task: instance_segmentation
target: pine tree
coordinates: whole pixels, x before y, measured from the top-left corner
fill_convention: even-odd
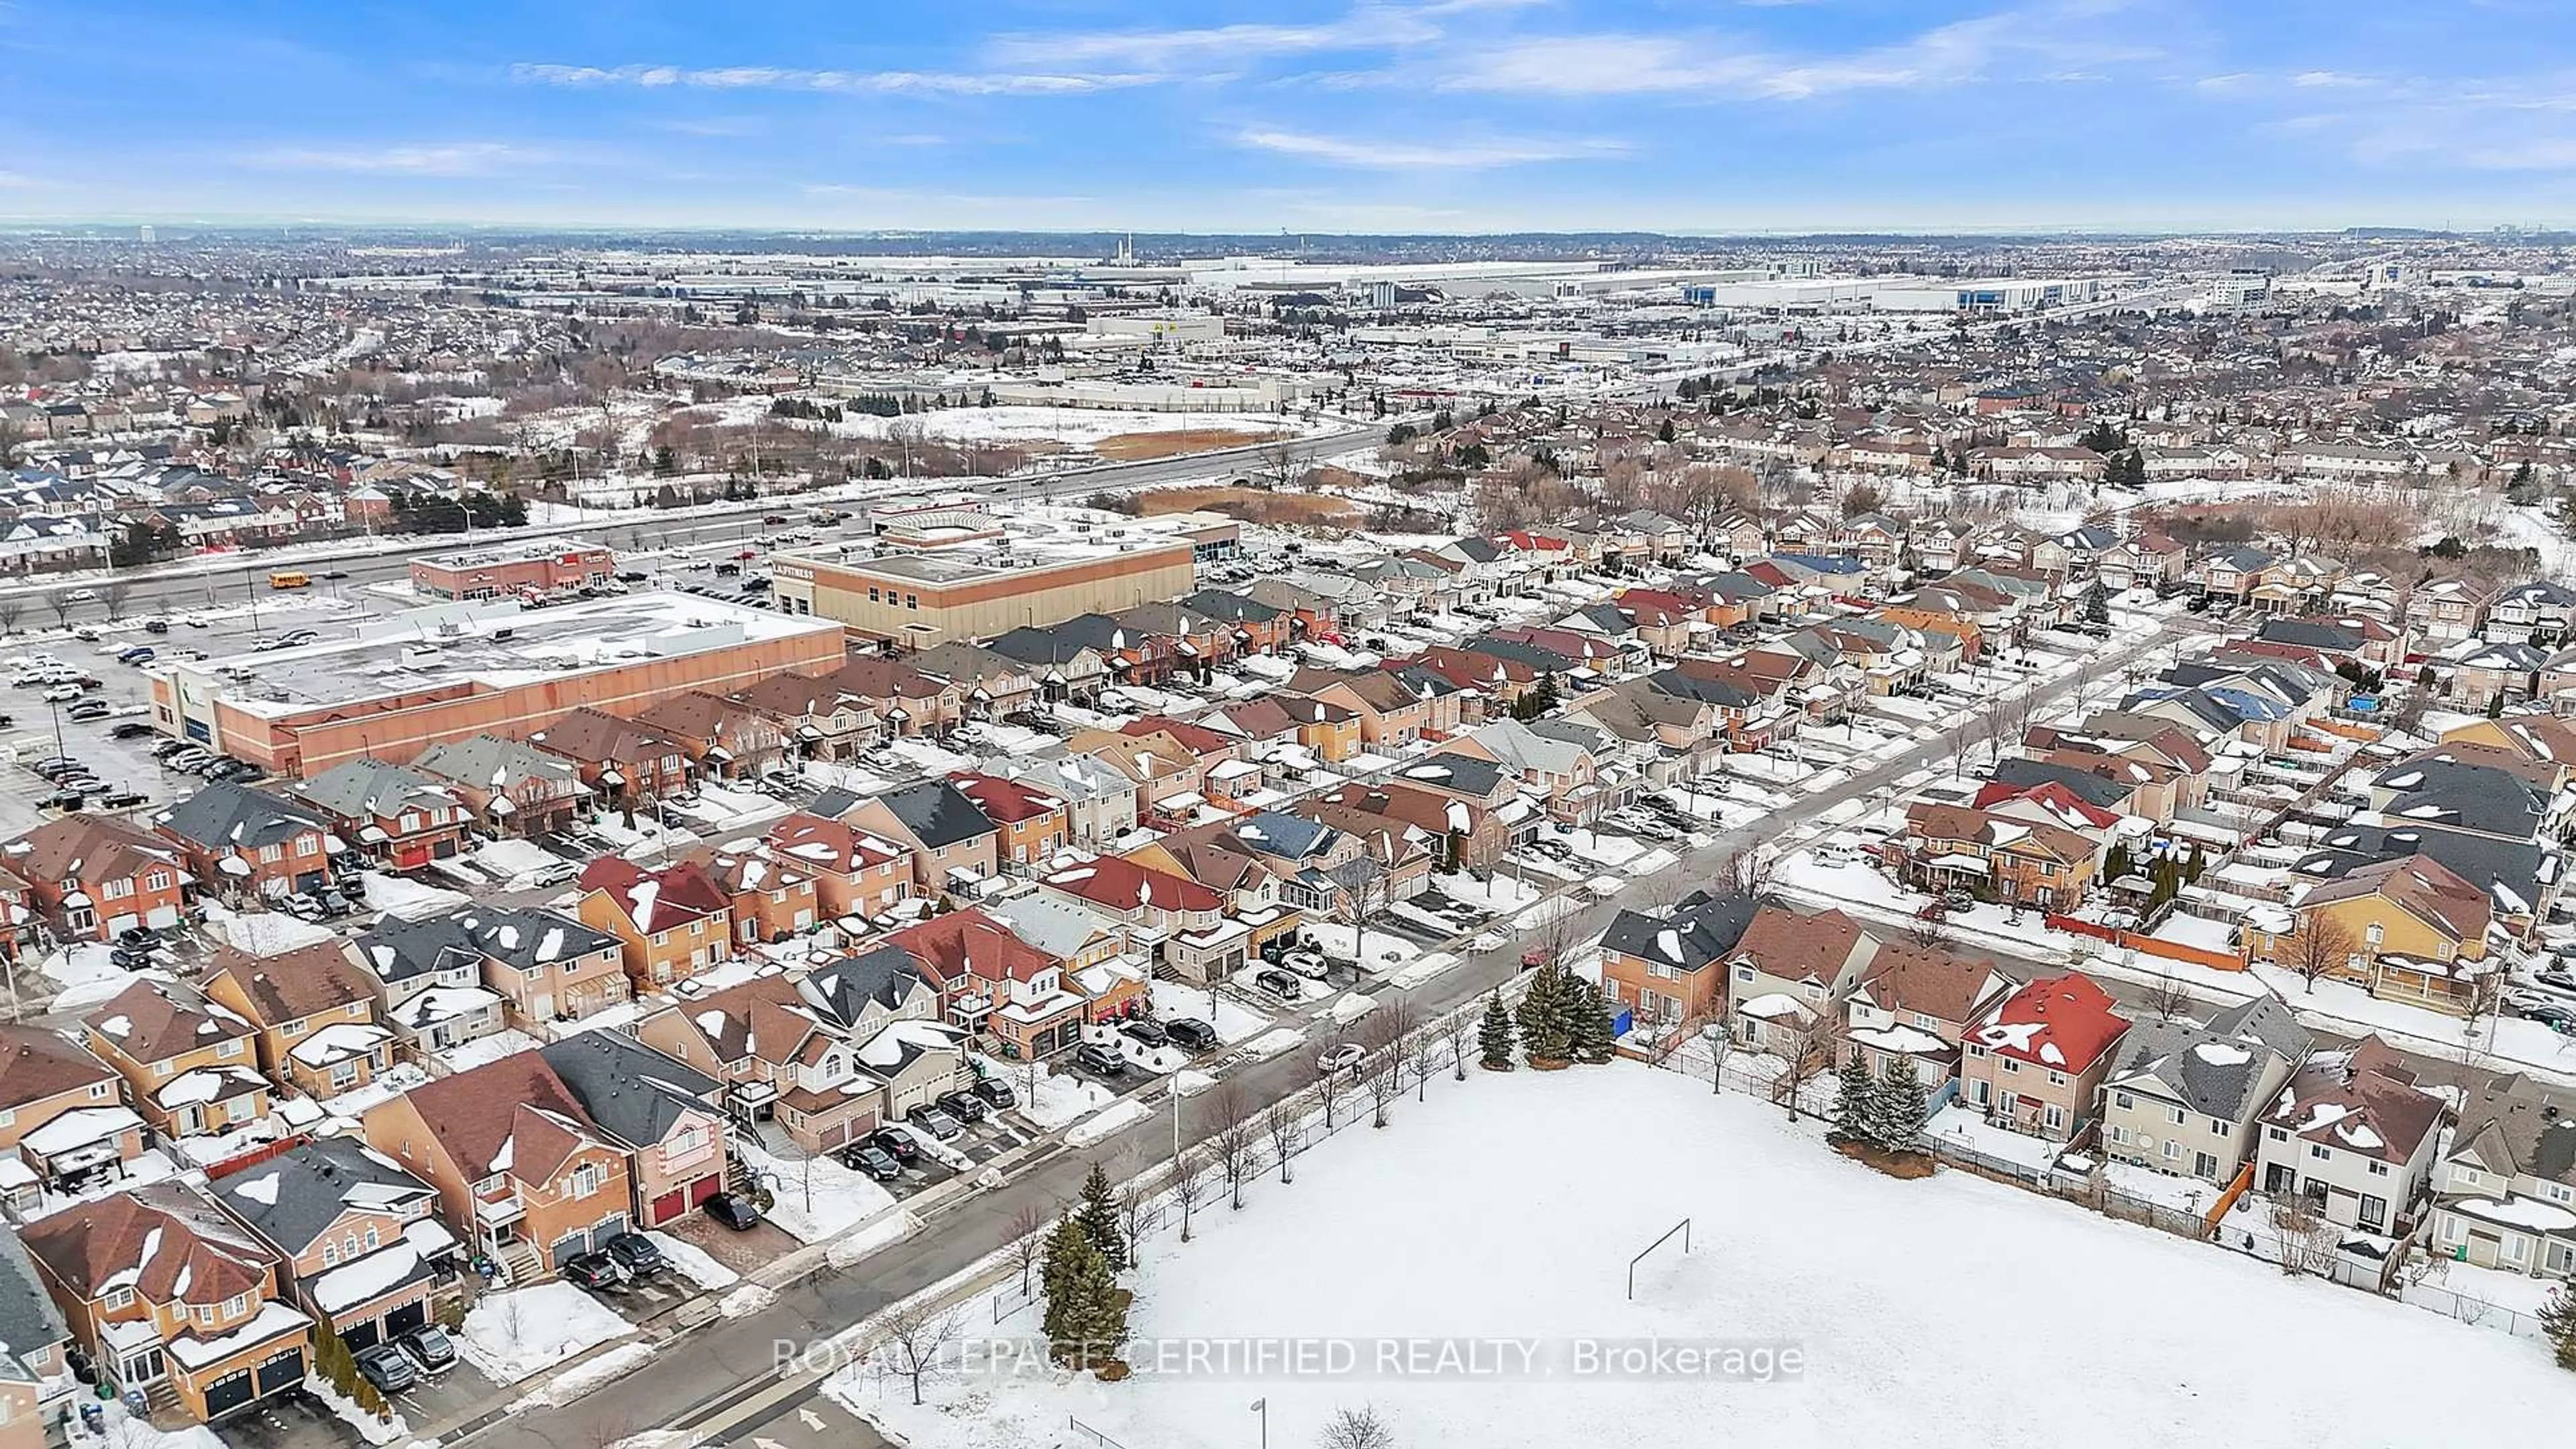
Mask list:
[[[1573,1060],[1587,1064],[1607,1064],[1616,1054],[1615,1020],[1610,998],[1593,982],[1580,978],[1571,978],[1569,1047]]]
[[[1567,1001],[1567,975],[1560,966],[1550,963],[1540,966],[1518,1011],[1517,1022],[1525,1053],[1533,1064],[1542,1062],[1561,1063],[1569,1060],[1572,1034]]]
[[[1102,1165],[1095,1160],[1080,1192],[1080,1201],[1073,1220],[1091,1239],[1114,1274],[1125,1271],[1131,1264],[1130,1249],[1121,1232],[1115,1197]]]
[[[1869,1139],[1877,1146],[1892,1153],[1917,1150],[1919,1136],[1928,1117],[1928,1098],[1915,1063],[1910,1056],[1898,1055],[1891,1059],[1883,1076],[1874,1087],[1870,1106]]]
[[[1863,1142],[1872,1140],[1875,1090],[1867,1064],[1860,1049],[1854,1046],[1838,1070],[1838,1089],[1828,1139],[1838,1142]]]
[[[2576,1370],[2576,1282],[2562,1281],[2551,1292],[2538,1312],[2539,1322],[2553,1349],[2556,1362],[2562,1368]]]
[[[1044,1325],[1056,1361],[1079,1369],[1112,1359],[1126,1338],[1126,1297],[1118,1288],[1108,1262],[1085,1229],[1071,1217],[1065,1217],[1050,1239],[1043,1275],[1045,1300]]]
[[[1498,987],[1489,996],[1489,1002],[1479,1027],[1479,1045],[1483,1069],[1491,1071],[1510,1071],[1514,1065],[1515,1030],[1511,1014],[1501,1001]]]

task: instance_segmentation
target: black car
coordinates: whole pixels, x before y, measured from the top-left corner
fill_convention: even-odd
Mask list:
[[[749,1231],[762,1221],[759,1208],[743,1195],[732,1193],[718,1193],[708,1198],[703,1208],[709,1215],[735,1232]]]
[[[110,738],[120,740],[138,738],[153,732],[153,727],[147,722],[130,720],[121,722],[111,728],[108,734]]]
[[[565,1260],[560,1267],[562,1278],[581,1287],[596,1290],[615,1290],[627,1287],[628,1277],[615,1258],[603,1251],[592,1251]]]
[[[362,876],[353,874],[342,878],[336,883],[336,889],[339,895],[349,902],[355,903],[364,901],[366,890],[365,882]]]
[[[110,958],[113,965],[120,969],[131,971],[141,970],[156,964],[156,948],[148,946],[142,947],[115,946],[111,948]]]
[[[648,576],[645,572],[638,570],[619,571],[615,576],[618,581],[631,584],[647,581]]]
[[[433,1324],[422,1326],[396,1340],[399,1350],[422,1372],[433,1375],[445,1371],[456,1363],[458,1356],[453,1342],[441,1326]]]
[[[1171,1042],[1192,1051],[1209,1051],[1221,1043],[1213,1025],[1193,1018],[1174,1018],[1162,1024]]]
[[[154,635],[165,635],[169,633],[170,626],[166,620],[156,618],[145,621],[142,626],[146,633]]]
[[[657,1245],[643,1235],[630,1232],[618,1235],[606,1244],[605,1251],[630,1276],[639,1281],[667,1272],[671,1265]]]
[[[325,581],[337,581],[346,579],[349,575],[345,570],[332,569],[319,572],[316,577]]]
[[[160,936],[158,930],[145,926],[132,926],[119,931],[114,939],[114,944],[126,947],[147,947],[158,943]]]
[[[1113,1048],[1085,1041],[1077,1046],[1073,1054],[1074,1064],[1104,1076],[1122,1076],[1126,1069],[1125,1059]]]
[[[996,1078],[985,1078],[977,1081],[971,1089],[975,1095],[996,1110],[1004,1110],[1016,1106],[1016,1093],[1008,1083]]]
[[[988,1116],[991,1109],[982,1099],[969,1091],[953,1091],[937,1097],[937,1107],[964,1123],[980,1123]]]
[[[148,803],[148,797],[139,792],[129,791],[117,791],[103,795],[100,802],[103,809],[125,809],[140,806]]]
[[[358,1350],[352,1356],[358,1373],[382,1394],[397,1394],[411,1387],[419,1378],[418,1368],[398,1349],[391,1344],[377,1343]]]
[[[863,1140],[869,1145],[892,1156],[903,1164],[917,1161],[921,1154],[920,1146],[909,1133],[888,1127],[878,1129]]]
[[[41,808],[70,812],[83,810],[87,802],[87,797],[79,791],[63,791],[45,796],[37,802]]]
[[[1260,989],[1282,1000],[1295,1001],[1302,997],[1303,985],[1299,978],[1291,973],[1277,969],[1267,969],[1256,974],[1255,983]]]
[[[844,1150],[841,1158],[848,1166],[879,1182],[894,1181],[902,1176],[902,1166],[892,1155],[868,1143],[862,1143]]]
[[[1119,1024],[1120,1031],[1129,1037],[1149,1047],[1161,1047],[1171,1039],[1165,1024],[1142,1016],[1128,1018]]]

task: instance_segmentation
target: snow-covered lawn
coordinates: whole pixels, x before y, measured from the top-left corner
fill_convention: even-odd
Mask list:
[[[1002,1072],[1002,1079],[1012,1085],[1020,1098],[1016,1113],[1041,1130],[1053,1130],[1106,1107],[1116,1096],[1105,1085],[1071,1072],[1052,1071],[1044,1062],[1032,1063],[1022,1062]]]
[[[810,1244],[828,1238],[892,1206],[894,1201],[881,1185],[828,1156],[791,1160],[773,1157],[756,1142],[738,1139],[737,1146],[761,1183],[770,1188],[774,1197],[766,1218],[798,1241]]]
[[[1246,1056],[1253,1060],[1265,1060],[1295,1048],[1306,1040],[1306,1034],[1302,1029],[1291,1026],[1273,1028],[1247,1043],[1244,1048]]]
[[[2536,1021],[2504,1015],[2481,1018],[2471,1035],[2468,1021],[2412,1004],[2378,998],[2352,983],[2322,978],[2311,985],[2293,970],[2259,963],[2250,968],[2251,976],[2270,988],[2303,1017],[2311,1015],[2407,1038],[2448,1056],[2465,1054],[2473,1043],[2476,1053],[2529,1066],[2561,1079],[2576,1075],[2576,1037],[2563,1035]]]
[[[1044,1373],[930,1380],[921,1409],[903,1384],[861,1367],[836,1376],[828,1391],[921,1449],[1038,1449],[1063,1442],[1071,1420],[1127,1445],[1208,1446],[1251,1441],[1250,1402],[1265,1403],[1271,1443],[1310,1445],[1336,1410],[1370,1405],[1407,1449],[1563,1444],[1976,1447],[2073,1441],[2092,1446],[2545,1443],[2562,1434],[2567,1383],[2540,1345],[2310,1278],[1956,1171],[1902,1183],[1840,1158],[1769,1105],[1623,1062],[1606,1068],[1434,1082],[1428,1103],[1399,1102],[1389,1129],[1345,1131],[1301,1157],[1294,1185],[1254,1183],[1244,1212],[1201,1211],[1191,1245],[1169,1229],[1145,1244],[1131,1329],[1139,1373],[1119,1385]],[[1485,1378],[1186,1372],[1178,1355],[1188,1341],[1353,1342],[1363,1365],[1396,1339],[1479,1339],[1504,1371]],[[1576,1339],[1797,1348],[1802,1371],[1756,1384],[1672,1371],[1655,1378],[1580,1378]],[[1532,1142],[1581,1142],[1591,1162],[1653,1167],[1530,1175]],[[1637,1266],[1634,1302],[1624,1292],[1630,1260],[1687,1216],[1693,1250],[1668,1243]],[[2473,1395],[2387,1392],[2392,1363],[2412,1382],[2477,1386]],[[1493,1353],[1500,1338],[1536,1340],[1531,1368]]]
[[[448,1073],[465,1071],[522,1052],[536,1049],[542,1044],[526,1033],[515,1029],[506,1029],[457,1045],[438,1054],[436,1063]]]
[[[281,912],[259,911],[237,914],[219,904],[207,903],[206,932],[220,944],[230,945],[253,956],[275,956],[334,938],[334,932],[325,925],[307,922]]]
[[[1420,953],[1421,948],[1413,942],[1381,927],[1367,930],[1364,944],[1353,926],[1331,921],[1310,921],[1304,928],[1327,956],[1339,960],[1356,962],[1362,971],[1381,972],[1410,960]]]
[[[1463,873],[1435,875],[1431,884],[1441,894],[1494,915],[1508,914],[1535,901],[1541,893],[1537,886],[1505,874],[1496,874],[1484,881]]]
[[[557,1281],[483,1294],[464,1320],[459,1351],[483,1373],[498,1384],[514,1383],[600,1345],[628,1335],[632,1325],[594,1298],[572,1284]]]
[[[1148,1118],[1151,1108],[1131,1097],[1117,1100],[1109,1106],[1073,1124],[1064,1134],[1064,1141],[1071,1147],[1086,1147],[1124,1130]]]

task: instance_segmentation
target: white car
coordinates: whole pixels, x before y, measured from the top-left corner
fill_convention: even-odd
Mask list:
[[[1280,964],[1286,968],[1310,979],[1323,980],[1328,974],[1328,963],[1321,953],[1313,950],[1291,950],[1282,956]]]
[[[1327,1049],[1318,1056],[1318,1069],[1325,1072],[1357,1071],[1365,1060],[1366,1054],[1363,1048],[1354,1043],[1341,1043]]]
[[[82,588],[69,592],[65,597],[67,602],[74,603],[82,603],[95,602],[98,596],[94,589]]]
[[[82,695],[82,691],[78,686],[70,684],[60,684],[47,688],[41,696],[42,700],[49,703],[57,703],[78,700]]]

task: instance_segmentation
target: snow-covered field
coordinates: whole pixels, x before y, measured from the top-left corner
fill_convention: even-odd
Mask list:
[[[1168,431],[1222,430],[1259,436],[1301,426],[1295,420],[1260,414],[1157,412],[1005,405],[1001,406],[940,409],[893,418],[854,413],[830,429],[842,436],[884,438],[898,421],[916,423],[925,438],[945,442],[1055,441],[1086,446],[1120,434]]]
[[[2561,1431],[2568,1383],[2539,1346],[1958,1173],[1901,1183],[1838,1157],[1766,1104],[1625,1062],[1606,1068],[1435,1083],[1428,1103],[1401,1102],[1388,1130],[1348,1130],[1301,1158],[1293,1185],[1254,1184],[1244,1213],[1202,1210],[1193,1244],[1167,1230],[1144,1247],[1130,1356],[1191,1339],[1361,1340],[1361,1362],[1375,1364],[1379,1341],[1408,1338],[1534,1339],[1544,1374],[1516,1369],[1481,1379],[1143,1371],[1120,1385],[1054,1375],[933,1379],[928,1407],[864,1366],[835,1378],[830,1391],[921,1449],[1036,1449],[1065,1442],[1072,1419],[1125,1445],[1205,1449],[1252,1442],[1251,1402],[1265,1402],[1271,1443],[1311,1445],[1335,1410],[1370,1405],[1405,1447],[1599,1444],[1771,1446],[2085,1444],[2433,1445],[2469,1441],[2544,1442]],[[1763,1383],[1664,1378],[1584,1381],[1571,1376],[1579,1338],[1641,1340],[1797,1347],[1804,1373]],[[1581,1142],[1591,1170],[1531,1172],[1530,1142]],[[1635,1302],[1624,1295],[1629,1258],[1688,1216],[1693,1251],[1666,1246],[1638,1266]],[[2413,1384],[2474,1388],[2472,1392],[2390,1392],[2391,1364]]]

